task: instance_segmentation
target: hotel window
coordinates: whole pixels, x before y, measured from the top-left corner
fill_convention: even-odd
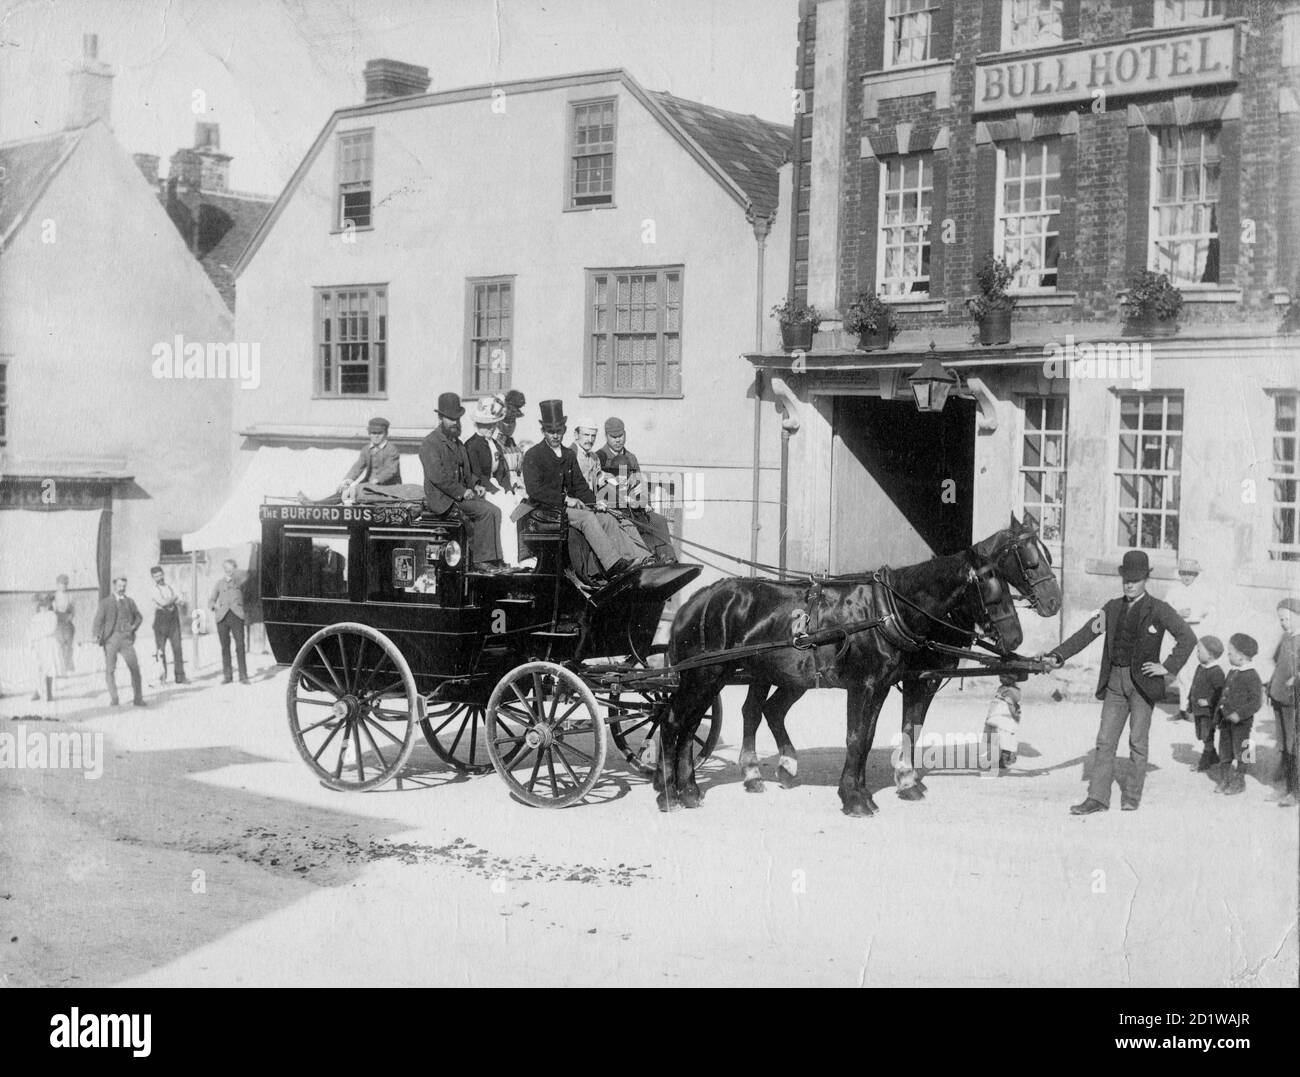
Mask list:
[[[1036,396],[1025,398],[1023,408],[1022,458],[1020,466],[1021,484],[1021,517],[1035,522],[1045,543],[1059,555],[1063,539],[1065,497],[1066,491],[1068,398],[1064,396]]]
[[[1002,49],[1007,50],[1021,50],[1058,44],[1063,41],[1063,18],[1064,0],[1003,0],[1003,20]]]
[[[928,153],[881,160],[880,236],[878,245],[877,290],[882,295],[928,295],[930,288],[930,226],[934,181],[932,156]]]
[[[1218,125],[1197,125],[1185,127],[1161,127],[1154,132],[1156,151],[1153,155],[1152,247],[1149,269],[1167,274],[1174,284],[1218,283],[1219,277],[1219,260],[1218,208],[1221,166]]]
[[[896,66],[922,62],[931,59],[934,16],[938,6],[935,0],[888,0],[886,31],[886,66]]]
[[[7,445],[7,361],[0,360],[0,446]]]
[[[503,392],[510,387],[511,358],[514,329],[515,295],[514,277],[495,277],[489,280],[470,281],[469,311],[469,374],[465,396],[481,396],[486,393]]]
[[[681,396],[681,333],[683,270],[679,267],[657,269],[594,271],[588,273],[586,392],[595,395],[628,396]]]
[[[1154,0],[1154,26],[1175,26],[1186,23],[1222,18],[1224,12],[1223,0]]]
[[[1117,475],[1118,495],[1118,522],[1116,541],[1119,548],[1177,552],[1178,547],[1183,409],[1181,394],[1122,394],[1120,398],[1120,422]]]
[[[1013,286],[1017,290],[1055,289],[1057,285],[1061,196],[1061,172],[1060,139],[1051,138],[1033,142],[1009,143],[999,149],[997,163],[998,171],[996,219],[996,243],[999,255],[1013,266],[1020,263]]]
[[[352,287],[344,289],[321,289],[316,292],[315,336],[317,353],[317,393],[326,396],[377,396],[386,394],[386,339],[387,320],[385,287]]]
[[[577,103],[572,106],[570,121],[570,186],[568,204],[571,209],[602,205],[612,205],[615,155],[615,128],[616,100],[612,99]]]
[[[373,130],[346,132],[339,136],[337,164],[338,186],[336,227],[340,229],[349,228],[348,221],[355,228],[369,228],[372,224]]]
[[[1273,394],[1274,412],[1271,466],[1270,476],[1272,491],[1272,523],[1268,554],[1271,560],[1293,562],[1300,561],[1300,474],[1297,469],[1297,416],[1300,394],[1292,392]]]

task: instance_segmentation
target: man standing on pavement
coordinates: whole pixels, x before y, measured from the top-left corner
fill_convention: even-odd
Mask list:
[[[154,566],[151,570],[153,589],[151,596],[154,607],[153,629],[161,681],[166,681],[166,645],[171,644],[173,660],[174,684],[187,684],[184,671],[178,594],[165,582],[164,572],[161,566]]]
[[[1151,570],[1146,552],[1132,549],[1124,554],[1120,569],[1124,597],[1109,600],[1097,615],[1054,650],[1038,657],[1060,666],[1100,636],[1104,636],[1102,658],[1096,695],[1103,705],[1087,799],[1069,809],[1072,814],[1083,815],[1108,810],[1119,738],[1127,721],[1132,772],[1127,789],[1121,781],[1121,808],[1127,811],[1139,808],[1145,777],[1151,716],[1154,705],[1163,698],[1167,677],[1177,675],[1196,646],[1196,635],[1172,607],[1148,594],[1145,586]],[[1175,637],[1175,648],[1163,665],[1159,658],[1166,631]]]
[[[504,569],[500,539],[501,510],[486,500],[487,490],[481,483],[476,483],[466,449],[460,438],[462,417],[466,410],[455,392],[446,392],[439,395],[437,409],[440,424],[421,443],[419,454],[424,473],[424,496],[430,512],[445,517],[455,505],[467,524],[470,566],[477,571],[495,572]]]
[[[237,563],[229,558],[223,562],[224,575],[213,588],[208,603],[217,625],[222,657],[222,684],[232,683],[232,670],[230,649],[232,636],[235,644],[240,684],[249,684],[246,665],[245,638],[245,606],[242,585],[236,579]]]
[[[92,626],[92,635],[105,652],[105,678],[111,706],[119,706],[119,700],[115,680],[115,671],[118,655],[123,658],[130,675],[133,692],[133,705],[143,707],[145,703],[142,692],[141,674],[134,646],[135,635],[143,619],[134,601],[126,596],[126,578],[122,576],[113,579],[113,593],[99,603]]]
[[[1198,637],[1211,633],[1209,623],[1214,615],[1206,585],[1201,577],[1201,567],[1197,559],[1185,558],[1178,561],[1179,583],[1174,585],[1166,596],[1166,601],[1191,628]],[[1197,663],[1188,662],[1178,676],[1179,711],[1171,720],[1191,720],[1189,701],[1189,692]]]

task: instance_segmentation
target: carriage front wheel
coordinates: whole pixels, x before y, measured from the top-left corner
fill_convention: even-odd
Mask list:
[[[582,679],[568,669],[546,661],[534,661],[515,668],[499,681],[487,705],[486,744],[490,761],[515,797],[535,807],[560,808],[580,801],[595,786],[603,770],[607,747],[607,730],[594,695]]]
[[[365,625],[345,622],[326,627],[309,638],[299,651],[288,674],[287,707],[291,736],[300,755],[327,787],[344,791],[365,791],[381,785],[398,775],[408,761],[414,746],[416,722],[423,716],[422,704],[408,663],[387,636]]]

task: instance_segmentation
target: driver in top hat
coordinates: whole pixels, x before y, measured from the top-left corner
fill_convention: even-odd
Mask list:
[[[523,477],[529,500],[535,505],[567,509],[569,525],[581,531],[610,579],[651,559],[645,549],[634,544],[596,498],[582,471],[574,448],[562,444],[568,425],[561,400],[544,400],[539,405],[544,440],[528,450],[523,459]]]
[[[500,542],[501,511],[485,499],[487,490],[475,475],[464,445],[460,440],[461,418],[466,412],[457,393],[444,391],[438,398],[439,425],[421,443],[419,456],[424,472],[425,501],[434,515],[446,515],[456,505],[467,524],[470,561],[479,571],[500,571],[505,568]]]
[[[1197,636],[1171,606],[1146,592],[1150,568],[1146,551],[1130,550],[1124,554],[1119,572],[1124,594],[1107,602],[1092,619],[1055,649],[1039,657],[1058,667],[1102,635],[1104,640],[1096,697],[1103,702],[1090,783],[1086,800],[1070,808],[1072,814],[1085,815],[1109,809],[1119,737],[1127,721],[1132,773],[1126,789],[1121,782],[1121,809],[1137,810],[1142,796],[1148,752],[1148,740],[1153,708],[1165,695],[1166,679],[1177,675],[1196,647]],[[1162,664],[1160,655],[1166,632],[1175,638],[1175,648]]]

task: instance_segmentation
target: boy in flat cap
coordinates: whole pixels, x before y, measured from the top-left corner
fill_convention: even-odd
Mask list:
[[[1039,657],[1058,666],[1101,636],[1105,636],[1096,695],[1103,705],[1087,799],[1071,808],[1071,814],[1082,815],[1108,810],[1115,773],[1116,754],[1120,733],[1128,722],[1131,771],[1127,789],[1121,784],[1121,809],[1128,811],[1139,808],[1145,778],[1151,717],[1154,706],[1163,698],[1168,677],[1175,676],[1192,653],[1197,641],[1194,633],[1171,606],[1146,592],[1150,568],[1147,552],[1133,549],[1124,554],[1119,571],[1124,597],[1109,600],[1096,616],[1054,650]],[[1177,642],[1170,656],[1162,663],[1159,655],[1167,631]]]
[[[1225,674],[1219,662],[1224,652],[1224,645],[1218,637],[1207,635],[1199,639],[1196,651],[1197,665],[1191,680],[1188,699],[1189,712],[1194,722],[1196,735],[1203,744],[1202,756],[1192,769],[1197,772],[1207,772],[1219,762],[1215,745],[1216,712],[1224,684]]]
[[[1297,730],[1297,705],[1300,699],[1300,598],[1286,597],[1277,604],[1277,613],[1283,634],[1274,654],[1274,670],[1269,682],[1269,696],[1277,721],[1277,740],[1281,756],[1278,770],[1273,781],[1283,781],[1284,789],[1278,800],[1279,807],[1296,807],[1300,800],[1300,762],[1298,758]]]
[[[341,497],[354,498],[363,484],[380,485],[395,485],[400,483],[400,458],[397,448],[388,441],[389,421],[382,417],[374,417],[368,424],[368,445],[363,448],[335,491]]]
[[[1253,717],[1263,703],[1263,687],[1259,676],[1252,663],[1258,652],[1258,642],[1244,632],[1230,635],[1227,651],[1230,665],[1217,711],[1219,735],[1219,768],[1218,781],[1214,792],[1232,795],[1244,792],[1245,746],[1249,741],[1253,725]]]

